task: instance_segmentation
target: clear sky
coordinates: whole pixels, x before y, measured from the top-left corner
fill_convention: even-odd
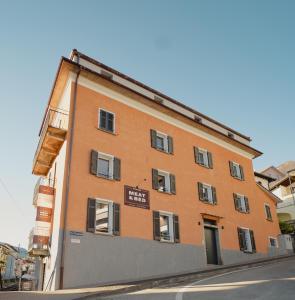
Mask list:
[[[69,55],[71,49],[75,48],[139,80],[253,138],[252,146],[264,152],[263,156],[254,161],[255,168],[259,170],[270,165],[277,165],[287,160],[295,159],[294,124],[295,100],[295,1],[241,0],[166,1],[162,0],[112,1],[61,1],[25,1],[1,0],[0,5],[0,99],[1,103],[0,118],[1,147],[0,152],[0,241],[27,246],[27,238],[35,217],[32,201],[33,188],[37,178],[31,174],[32,161],[38,140],[38,132],[60,58]]]

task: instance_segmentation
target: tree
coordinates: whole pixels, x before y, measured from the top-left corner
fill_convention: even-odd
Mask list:
[[[290,224],[287,223],[283,221],[280,221],[279,224],[282,234],[290,234],[294,232],[294,227]]]

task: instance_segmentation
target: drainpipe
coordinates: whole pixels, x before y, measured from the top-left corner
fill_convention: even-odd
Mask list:
[[[77,95],[78,81],[80,74],[81,70],[81,66],[79,66],[79,70],[78,71],[76,77],[74,88],[73,97],[73,105],[71,123],[69,129],[70,127],[69,143],[68,148],[69,146],[68,159],[66,177],[66,183],[65,200],[64,213],[62,231],[62,240],[61,259],[60,272],[59,285],[59,289],[63,289],[64,266],[65,254],[65,242],[66,232],[67,214],[69,197],[70,183],[70,176],[72,157],[73,140],[74,134],[75,117],[76,107]],[[77,64],[79,65],[79,53],[77,53]]]

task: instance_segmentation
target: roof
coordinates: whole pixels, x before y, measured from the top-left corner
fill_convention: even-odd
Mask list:
[[[255,184],[265,193],[277,204],[283,202],[280,198],[275,195],[270,191],[261,185],[262,184],[257,183]]]
[[[281,173],[286,174],[290,171],[295,169],[295,161],[289,160],[291,161],[287,161],[279,165],[277,168]]]
[[[270,176],[264,174],[254,171],[254,175],[258,177],[262,178],[270,182],[274,181],[277,179]]]
[[[79,55],[79,59],[76,61],[63,57],[62,56],[48,102],[48,107],[57,103],[68,76],[68,72],[79,73],[82,75],[90,78],[90,80],[99,81],[99,83],[106,82],[110,87],[110,84],[115,85],[117,90],[125,90],[128,94],[133,93],[135,97],[139,96],[143,99],[148,100],[147,105],[156,105],[158,110],[164,108],[174,114],[176,118],[180,118],[175,114],[179,115],[192,125],[223,140],[252,155],[252,159],[259,156],[263,153],[249,145],[250,138],[245,136],[230,128],[212,119],[161,93],[152,89],[137,81],[81,53],[74,49],[71,56],[75,55]],[[104,68],[106,70],[124,78],[125,82],[127,80],[135,84],[155,93],[160,97],[163,98],[170,103],[175,103],[178,105],[179,109],[172,108],[171,105],[165,105],[159,101],[131,88],[129,84],[123,84],[117,80],[104,75],[100,72],[88,68],[89,62]],[[230,137],[226,134],[215,129],[202,122],[198,122],[193,117],[197,115],[205,118],[216,124],[218,124],[224,128],[242,137],[239,139]],[[89,60],[88,64],[81,65],[78,60],[82,58]],[[180,111],[185,109],[190,111],[191,116],[186,115]],[[244,138],[249,142],[241,142],[240,139]],[[43,121],[44,123],[45,114]]]
[[[284,177],[279,179],[276,181],[271,183],[270,185],[270,189],[272,190],[278,187],[279,186],[286,186],[284,187],[290,186],[290,180],[292,184],[293,183],[295,182],[295,177],[294,175],[290,176],[289,175],[285,175]]]
[[[73,49],[69,59],[73,60],[74,55],[78,55],[79,57],[80,58],[85,59],[96,65],[105,69],[115,74],[120,77],[125,79],[151,92],[156,94],[160,97],[164,98],[184,108],[205,119],[209,120],[214,123],[237,135],[238,135],[245,139],[251,142],[251,138],[217,121],[182,103],[168,96],[163,93],[152,88],[116,70],[84,54],[75,49]]]

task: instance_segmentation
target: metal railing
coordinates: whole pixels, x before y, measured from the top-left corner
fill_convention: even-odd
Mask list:
[[[50,187],[54,188],[55,180],[50,178],[48,178],[40,177],[37,181],[35,185],[33,197],[33,203],[35,206],[39,191],[39,188],[41,185]]]
[[[40,150],[45,136],[49,127],[66,130],[68,129],[68,112],[60,109],[54,108],[49,108],[46,113],[39,136],[39,141],[34,157],[34,164],[35,166],[37,156]]]

